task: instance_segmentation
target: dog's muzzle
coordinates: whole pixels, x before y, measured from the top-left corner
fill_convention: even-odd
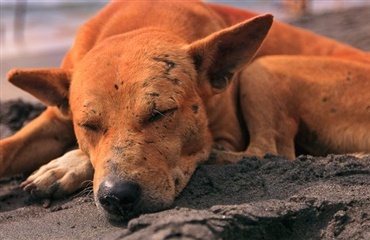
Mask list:
[[[124,217],[132,214],[137,206],[140,202],[141,196],[141,188],[137,183],[117,180],[111,179],[106,179],[100,184],[97,196],[99,202],[104,210],[110,215],[120,217]]]

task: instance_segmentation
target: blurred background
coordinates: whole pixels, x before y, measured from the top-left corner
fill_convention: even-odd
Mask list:
[[[1,57],[0,76],[0,100],[2,101],[20,98],[27,101],[36,101],[33,97],[9,84],[6,80],[6,73],[13,68],[37,68],[58,67],[65,53],[71,46],[78,27],[91,17],[108,2],[100,0],[89,1],[85,0],[78,0],[74,1],[66,0],[0,0],[0,42],[1,46],[0,53]],[[309,15],[355,7],[370,6],[370,0],[252,0],[235,0],[231,1],[206,1],[210,2],[228,5],[261,13],[269,12],[275,14],[275,19],[286,22]],[[367,22],[370,25],[370,16]]]

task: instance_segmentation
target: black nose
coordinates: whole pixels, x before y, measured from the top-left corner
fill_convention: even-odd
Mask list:
[[[108,179],[102,182],[99,187],[98,194],[98,199],[103,208],[109,213],[117,215],[124,215],[128,212],[132,211],[139,202],[141,195],[141,191],[140,187],[137,183],[131,182],[127,182]]]

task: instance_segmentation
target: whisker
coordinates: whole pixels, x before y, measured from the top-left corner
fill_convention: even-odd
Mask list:
[[[91,180],[87,180],[83,182],[82,185],[85,186],[82,190],[75,194],[72,198],[83,197],[87,198],[88,199],[93,199],[93,182]]]

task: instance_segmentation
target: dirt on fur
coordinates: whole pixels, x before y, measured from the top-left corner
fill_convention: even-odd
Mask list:
[[[118,224],[108,222],[98,211],[94,203],[91,191],[88,189],[69,198],[52,202],[49,208],[42,207],[43,203],[23,192],[18,185],[27,175],[21,175],[0,179],[0,239],[370,239],[370,157],[361,159],[343,155],[331,155],[323,157],[300,156],[293,162],[280,157],[268,155],[263,159],[249,158],[243,159],[237,164],[222,166],[203,165],[198,168],[188,185],[175,202],[173,208],[159,213],[145,214],[126,223]],[[342,41],[366,51],[370,51],[370,27],[369,23],[370,7],[364,7],[337,12],[305,16],[290,23]],[[40,104],[31,104],[20,100],[1,102],[0,115],[0,138],[9,136],[41,112],[45,108]]]

